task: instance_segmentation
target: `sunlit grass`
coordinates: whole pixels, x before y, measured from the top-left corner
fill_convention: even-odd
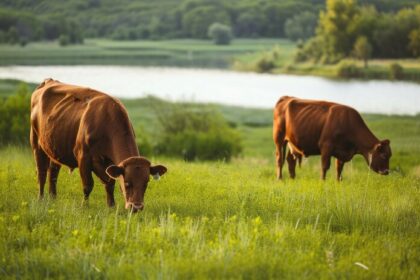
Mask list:
[[[420,183],[417,177],[395,173],[386,177],[371,173],[363,164],[349,164],[345,172],[345,181],[338,183],[330,175],[326,182],[319,180],[319,164],[317,160],[305,161],[302,168],[298,170],[298,180],[275,180],[273,163],[264,160],[240,159],[230,164],[220,163],[192,163],[160,158],[152,161],[165,163],[170,172],[158,182],[151,182],[146,194],[146,208],[141,214],[131,215],[123,209],[123,200],[120,192],[116,190],[117,206],[111,210],[106,207],[105,192],[100,184],[96,183],[89,206],[82,205],[82,192],[78,172],[70,175],[64,168],[60,174],[57,200],[38,201],[34,165],[29,149],[11,148],[0,150],[1,163],[0,170],[0,276],[5,277],[41,278],[50,277],[81,278],[118,278],[122,277],[173,278],[197,277],[258,278],[277,277],[293,279],[299,278],[318,279],[347,277],[351,278],[414,279],[419,272],[419,195]]]

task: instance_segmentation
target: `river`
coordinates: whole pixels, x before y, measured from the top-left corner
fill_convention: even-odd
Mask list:
[[[174,101],[208,102],[249,107],[272,108],[281,95],[289,95],[303,98],[327,100],[349,105],[364,113],[401,114],[413,115],[420,113],[420,84],[405,82],[379,81],[337,81],[323,78],[307,76],[277,75],[235,72],[224,70],[194,69],[159,67],[103,66],[8,66],[0,68],[0,78],[7,78],[23,80],[29,82],[39,83],[44,79],[49,77],[68,83],[86,86],[100,90],[116,97],[127,98],[136,98],[148,95],[153,95]]]

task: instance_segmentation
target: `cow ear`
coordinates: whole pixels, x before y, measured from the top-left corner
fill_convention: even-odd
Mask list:
[[[380,144],[385,145],[390,145],[390,140],[386,139],[380,142],[382,143]]]
[[[161,177],[159,176],[161,176],[167,172],[167,168],[165,166],[159,165],[155,165],[157,166],[151,166],[150,169],[150,173],[156,181],[157,180]]]
[[[112,178],[115,179],[116,179],[120,176],[124,174],[124,169],[122,167],[114,165],[110,165],[106,170],[107,175]]]

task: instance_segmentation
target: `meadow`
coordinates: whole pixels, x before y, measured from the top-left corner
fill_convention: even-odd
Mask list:
[[[367,115],[363,116],[374,133],[380,138],[390,138],[393,151],[390,176],[381,176],[370,171],[362,158],[358,156],[344,168],[344,181],[336,182],[332,167],[325,182],[320,179],[320,158],[314,157],[304,160],[295,181],[287,177],[282,181],[275,180],[274,147],[271,138],[271,111],[267,110],[211,105],[218,110],[241,131],[244,148],[243,155],[229,162],[185,162],[179,159],[151,156],[151,162],[165,164],[169,171],[160,181],[151,181],[146,194],[144,212],[130,215],[123,207],[123,197],[116,188],[116,208],[107,208],[104,188],[97,180],[88,205],[82,204],[82,188],[77,170],[71,174],[63,167],[58,180],[58,198],[38,201],[34,162],[28,146],[10,146],[0,148],[0,279],[34,279],[57,278],[88,279],[141,278],[164,279],[215,278],[251,279],[273,278],[292,279],[417,279],[420,274],[420,205],[420,116],[397,116]],[[137,132],[154,130],[153,112],[148,105],[149,99],[124,100]]]
[[[198,67],[221,68],[228,68],[236,55],[271,49],[276,44],[281,44],[289,41],[281,39],[234,39],[230,45],[224,46],[219,46],[208,40],[182,39],[153,41],[149,40],[129,41],[115,41],[107,39],[86,39],[83,45],[60,46],[58,42],[44,42],[30,43],[24,47],[0,44],[0,65],[129,65],[162,66]]]

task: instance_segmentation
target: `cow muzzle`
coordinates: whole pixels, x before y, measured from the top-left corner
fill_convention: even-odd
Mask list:
[[[379,174],[384,175],[388,175],[389,173],[389,169],[384,169],[386,170],[381,170],[380,169]]]
[[[144,204],[143,202],[139,204],[134,204],[136,203],[127,202],[125,208],[129,210],[130,210],[134,213],[140,210],[141,212],[144,208]]]

